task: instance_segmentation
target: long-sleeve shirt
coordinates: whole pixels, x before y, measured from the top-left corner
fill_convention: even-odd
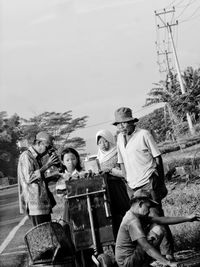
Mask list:
[[[46,185],[40,171],[40,163],[37,153],[32,146],[30,148],[22,153],[19,159],[18,166],[18,183],[19,199],[19,203],[20,213],[24,213],[25,211],[29,213],[29,215],[40,215],[49,214],[51,211],[51,207],[50,200],[48,196]]]

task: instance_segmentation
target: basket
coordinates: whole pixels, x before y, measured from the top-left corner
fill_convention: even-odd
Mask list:
[[[48,223],[43,223],[33,228],[27,232],[24,238],[27,246],[30,258],[32,264],[41,263],[52,263],[75,257],[74,256],[74,247],[70,240],[67,236],[62,226],[57,222],[46,222]]]

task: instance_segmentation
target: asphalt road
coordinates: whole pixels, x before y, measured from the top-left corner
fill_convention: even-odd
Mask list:
[[[13,266],[23,266],[24,258],[27,258],[27,250],[24,241],[24,234],[29,230],[31,226],[28,220],[20,227],[19,226],[15,232],[16,226],[24,219],[24,215],[19,214],[18,196],[17,187],[0,190],[0,253],[1,251],[0,258],[0,266],[12,267]]]
[[[20,215],[19,212],[18,198],[17,187],[13,187],[15,188],[5,189],[0,191],[0,227],[7,225],[7,226],[11,224],[16,224],[22,219],[23,215]]]

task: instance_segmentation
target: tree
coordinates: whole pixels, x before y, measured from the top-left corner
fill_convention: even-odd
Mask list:
[[[17,141],[20,137],[21,133],[20,134],[19,123],[19,115],[15,114],[9,118],[8,119],[7,114],[5,111],[1,111],[3,112],[0,112],[0,171],[4,173],[4,175],[9,176],[16,177],[16,168],[19,151],[17,145]]]
[[[85,127],[87,118],[87,116],[80,117],[73,119],[72,116],[72,110],[63,113],[49,112],[45,112],[28,120],[22,119],[21,130],[23,134],[21,139],[27,139],[30,144],[33,140],[37,132],[42,131],[47,131],[55,137],[55,142],[60,149],[66,146],[72,146],[77,149],[83,149],[85,145],[84,139],[80,137],[72,137],[71,135],[78,129]]]
[[[174,74],[171,72],[167,75],[165,81],[161,81],[155,84],[157,87],[152,88],[148,94],[145,105],[146,107],[155,103],[160,103],[162,102],[166,104],[166,108],[168,111],[174,130],[177,134],[183,125],[187,118],[186,114],[192,115],[195,121],[199,120],[199,116],[200,84],[200,69],[195,70],[194,71],[192,67],[188,67],[183,74],[183,81],[184,79],[186,93],[184,94],[181,93],[180,85],[177,78],[177,74]]]
[[[170,121],[164,114],[165,111],[164,108],[160,108],[153,111],[153,112],[145,116],[141,117],[138,123],[138,126],[141,128],[147,129],[154,132],[156,136],[156,140],[157,142],[161,142],[165,140],[167,131],[171,131],[172,129]]]
[[[185,111],[192,115],[193,121],[195,123],[199,120],[200,104],[200,68],[196,70],[195,71],[192,67],[188,67],[183,73],[183,77],[184,85],[186,89],[186,93],[179,98],[175,104],[176,105],[175,109],[176,108],[181,117],[185,118]]]
[[[160,103],[165,103],[165,106],[163,114],[165,123],[165,125],[167,124],[171,131],[176,132],[176,126],[180,124],[180,119],[177,114],[176,110],[174,108],[174,99],[178,98],[181,94],[180,88],[177,90],[176,88],[180,87],[178,82],[175,76],[171,73],[170,73],[166,76],[166,80],[162,81],[158,83],[154,83],[155,87],[152,88],[147,95],[146,102],[144,106],[149,106],[153,104]]]

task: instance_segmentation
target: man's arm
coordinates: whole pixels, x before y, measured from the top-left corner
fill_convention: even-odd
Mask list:
[[[40,168],[40,172],[43,173],[52,166],[58,163],[59,163],[59,161],[58,156],[53,154],[53,155],[50,156],[47,161],[46,164],[45,164]]]
[[[25,185],[32,183],[32,182],[41,178],[41,173],[39,169],[36,169],[35,171],[34,164],[35,164],[33,159],[25,152],[25,153],[21,155],[19,160],[18,167],[18,174],[20,178],[21,182],[21,184],[27,184]]]
[[[25,177],[22,179],[26,179],[21,183],[25,182],[23,183],[29,184],[37,181],[41,179],[42,177],[41,173],[42,174],[43,173],[49,168],[53,165],[57,163],[58,161],[57,157],[53,155],[48,159],[47,163],[40,168],[35,170],[34,165],[35,164],[32,158],[31,159],[27,153],[25,153],[20,157],[18,170],[19,174],[21,173],[20,177]]]
[[[126,172],[125,168],[124,163],[120,163],[120,168],[122,172],[122,176],[126,179]]]
[[[177,266],[175,265],[171,265],[171,263],[164,257],[149,243],[145,237],[142,237],[137,240],[138,243],[147,254],[154,259],[165,265],[172,266]]]
[[[155,158],[156,162],[156,166],[159,178],[165,179],[164,178],[164,172],[163,163],[161,155],[160,155],[156,157]]]
[[[182,217],[151,217],[151,223],[164,224],[165,224],[169,225],[182,223],[187,222],[200,221],[200,215],[198,214],[194,214],[196,215],[190,215]]]

